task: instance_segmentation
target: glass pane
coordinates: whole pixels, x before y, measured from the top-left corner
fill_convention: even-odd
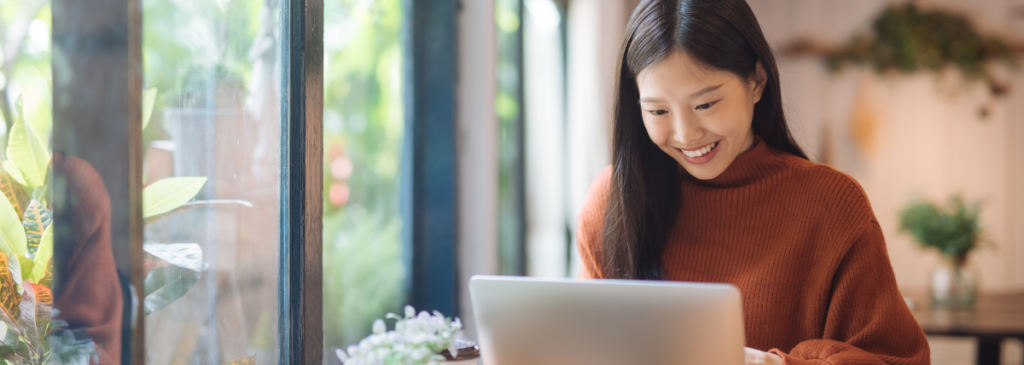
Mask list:
[[[495,103],[495,110],[499,120],[499,136],[498,157],[499,179],[498,202],[498,235],[499,273],[506,275],[525,275],[524,224],[524,169],[522,107],[522,39],[521,18],[523,3],[519,0],[497,0],[495,10],[495,21],[497,29],[497,59],[496,72],[498,88]]]
[[[400,160],[404,130],[402,97],[401,0],[372,0],[368,1],[325,1],[324,122],[325,153],[324,162],[323,293],[324,363],[341,363],[334,355],[333,348],[343,348],[358,341],[370,333],[372,321],[390,312],[398,313],[405,301],[404,279],[407,271],[402,259],[403,251],[401,239],[402,224],[399,197]]]
[[[280,32],[278,0],[143,0],[143,55],[145,75],[144,109],[152,101],[151,117],[144,131],[144,189],[146,299],[141,308],[146,312],[146,364],[214,364],[253,355],[257,364],[277,364],[277,305],[279,246],[280,56]]]
[[[38,364],[56,362],[118,364],[121,360],[123,343],[128,342],[123,309],[127,292],[123,290],[127,269],[123,230],[112,231],[111,226],[120,227],[124,214],[112,214],[112,206],[123,208],[127,196],[111,196],[106,188],[118,189],[124,181],[110,181],[110,166],[97,166],[97,154],[79,154],[82,149],[63,138],[59,144],[51,138],[54,124],[60,127],[70,122],[68,115],[77,114],[76,122],[82,126],[94,123],[109,111],[119,111],[127,115],[127,108],[118,108],[107,100],[67,99],[88,82],[87,77],[73,76],[92,60],[102,59],[112,66],[123,66],[127,58],[118,38],[110,39],[111,49],[99,50],[68,41],[54,51],[52,39],[67,39],[63,36],[87,23],[97,28],[110,24],[110,15],[118,15],[116,11],[80,17],[78,24],[53,27],[53,10],[47,1],[0,1],[0,51],[0,108],[5,126],[0,132],[0,158],[3,170],[0,177],[0,249],[0,328],[4,338],[0,345],[0,356],[13,363]],[[80,42],[106,34],[101,30],[79,37]],[[112,81],[124,83],[108,91],[116,93],[127,87],[126,78]],[[54,89],[61,91],[60,105],[54,113]],[[54,67],[61,69],[55,86]],[[84,51],[92,51],[90,57],[83,57]],[[54,6],[68,7],[62,1]]]
[[[570,231],[576,222],[570,222],[566,201],[566,146],[564,53],[562,32],[564,25],[561,10],[553,0],[524,0],[523,40],[524,63],[523,74],[525,131],[524,140],[526,194],[525,198],[526,218],[527,274],[532,276],[555,277],[569,276]]]

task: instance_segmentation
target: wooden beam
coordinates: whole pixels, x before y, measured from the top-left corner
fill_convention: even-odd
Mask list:
[[[320,364],[323,356],[322,303],[322,217],[323,152],[322,137],[323,87],[323,0],[283,0],[281,10],[282,36],[281,169],[281,250],[279,294],[279,364]]]

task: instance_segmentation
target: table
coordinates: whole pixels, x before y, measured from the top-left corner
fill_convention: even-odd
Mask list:
[[[927,335],[963,336],[978,337],[978,345],[976,357],[978,365],[1000,365],[1001,341],[1006,338],[1016,338],[1024,340],[1024,293],[1011,293],[1009,294],[979,294],[974,310],[931,309],[929,297],[925,294],[911,295],[905,296],[914,301],[913,315]]]

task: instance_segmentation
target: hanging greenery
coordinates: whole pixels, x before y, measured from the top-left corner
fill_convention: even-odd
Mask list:
[[[826,61],[831,70],[838,71],[845,63],[869,63],[879,72],[895,70],[909,73],[922,70],[937,71],[948,65],[954,65],[970,78],[991,80],[985,68],[985,62],[1000,60],[1015,68],[1014,54],[1007,42],[999,37],[980,34],[967,18],[963,15],[941,10],[921,10],[913,2],[901,5],[893,5],[885,9],[872,23],[872,36],[857,36],[845,46],[828,54]]]

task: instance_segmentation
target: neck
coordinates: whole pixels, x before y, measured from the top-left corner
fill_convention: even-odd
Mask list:
[[[755,140],[755,136],[752,129],[748,131],[748,132],[743,142],[743,147],[740,153],[741,155],[749,151],[753,148]]]

